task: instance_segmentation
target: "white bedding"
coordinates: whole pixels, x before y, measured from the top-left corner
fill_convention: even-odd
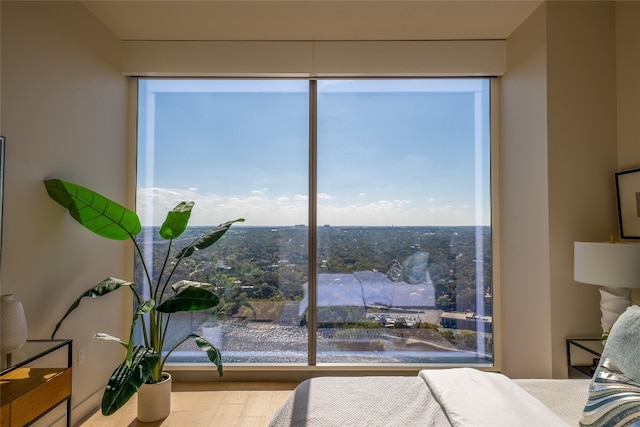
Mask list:
[[[533,427],[568,427],[567,423],[539,400],[525,391],[513,381],[502,374],[490,372],[485,372],[470,368],[456,368],[440,370],[423,370],[418,374],[425,382],[447,416],[450,423],[455,427],[473,426],[478,427],[512,426]]]
[[[355,377],[321,377],[307,380],[300,384],[292,395],[274,415],[269,427],[373,427],[377,426],[394,427],[409,427],[452,426],[446,411],[437,400],[421,374],[413,377],[401,376]],[[510,380],[504,377],[510,384],[507,389],[519,393],[525,393],[529,408],[540,408],[540,401],[552,413],[543,415],[558,425],[561,419],[569,425],[576,426],[587,398],[589,380]],[[509,400],[509,393],[485,393],[478,395],[492,405],[503,405]],[[513,424],[514,414],[508,424],[491,424],[496,427],[502,425],[517,426],[533,425],[525,421],[529,418],[520,411],[517,424]],[[463,421],[463,425],[476,425],[469,421]],[[456,405],[465,405],[464,401]]]

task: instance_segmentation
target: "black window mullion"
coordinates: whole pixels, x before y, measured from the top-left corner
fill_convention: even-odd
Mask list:
[[[317,349],[317,80],[309,80],[309,195],[308,244],[308,305],[307,309],[308,343],[308,366],[315,366],[317,357],[316,351]]]

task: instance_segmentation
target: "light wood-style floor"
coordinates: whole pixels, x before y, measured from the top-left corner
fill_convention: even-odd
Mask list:
[[[291,394],[297,383],[259,382],[229,382],[211,383],[189,382],[175,382],[172,386],[172,412],[166,419],[153,423],[141,423],[136,420],[137,400],[135,396],[122,408],[113,415],[105,417],[98,411],[80,425],[83,427],[104,427],[108,426],[119,427],[149,426],[168,427],[221,427],[266,427],[277,409]]]

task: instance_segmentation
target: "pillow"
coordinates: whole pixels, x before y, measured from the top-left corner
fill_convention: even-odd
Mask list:
[[[607,358],[611,358],[624,374],[636,382],[640,382],[640,307],[636,305],[632,305],[624,311],[612,327],[601,356],[601,363]]]
[[[585,427],[590,426],[607,427],[640,426],[640,384],[624,375],[610,358],[606,358],[594,375],[589,391],[589,396],[580,421],[580,425]]]
[[[640,426],[640,307],[634,305],[628,308],[613,325],[609,335],[598,366],[590,384],[588,400],[579,425],[586,426],[602,427],[627,426]]]

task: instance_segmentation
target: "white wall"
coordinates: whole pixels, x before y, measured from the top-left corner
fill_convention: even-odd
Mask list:
[[[637,76],[640,76],[640,2],[618,1],[615,9],[616,31],[617,87],[617,131],[618,135],[617,158],[618,167],[620,171],[640,168],[640,80]],[[635,289],[633,293],[634,302],[640,303],[640,289]]]
[[[615,14],[617,50],[616,48],[618,90],[617,91],[618,102],[617,106],[618,128],[618,170],[625,170],[640,168],[640,80],[637,76],[640,76],[640,2],[620,1],[616,3]]]
[[[1,45],[2,23],[2,9],[0,6],[0,135],[2,135],[2,93],[1,89],[2,75],[2,49]]]
[[[3,294],[14,293],[24,304],[31,339],[44,339],[50,336],[56,323],[77,296],[107,276],[125,277],[131,266],[125,243],[105,240],[93,235],[71,219],[64,209],[48,197],[42,182],[46,177],[57,177],[81,183],[130,206],[128,187],[126,139],[127,101],[127,79],[121,75],[120,42],[81,5],[74,2],[22,2],[2,1],[2,132],[7,138],[1,281]],[[122,336],[128,324],[125,314],[130,310],[123,293],[103,300],[87,300],[66,322],[57,337],[73,339],[75,350],[84,347],[86,362],[81,366],[74,366],[73,391],[74,421],[97,406],[107,379],[120,360],[120,347],[111,343],[92,339],[93,332],[102,331]]]
[[[616,51],[625,58],[634,56],[637,65],[639,14],[632,15],[626,2],[558,2],[544,3],[507,41],[507,71],[502,80],[501,155],[502,257],[503,368],[507,374],[517,377],[563,377],[567,376],[565,338],[573,336],[596,336],[600,333],[598,288],[573,282],[573,240],[607,241],[610,235],[618,237],[614,174],[620,168],[618,144],[626,152],[625,159],[639,165],[637,137],[630,136],[635,125],[617,122],[616,112],[623,117],[630,115],[638,118],[637,103],[617,99],[615,95],[638,87],[633,72],[617,72],[628,77],[616,82]],[[631,30],[636,38],[619,36],[621,28],[616,26],[616,7],[625,7],[626,30]]]
[[[547,55],[547,78],[548,120],[550,235],[549,257],[551,266],[551,308],[553,377],[567,375],[565,337],[570,336],[598,336],[600,330],[599,294],[596,287],[573,282],[573,244],[575,240],[608,241],[610,235],[617,236],[615,185],[614,175],[617,170],[616,159],[616,79],[614,2],[585,2],[575,4],[571,2],[549,2],[547,9],[548,46]]]
[[[507,41],[507,71],[501,80],[500,155],[500,182],[501,272],[502,354],[504,371],[512,375],[539,377],[549,377],[551,368],[551,328],[549,239],[548,170],[546,75],[546,8],[543,4]]]

